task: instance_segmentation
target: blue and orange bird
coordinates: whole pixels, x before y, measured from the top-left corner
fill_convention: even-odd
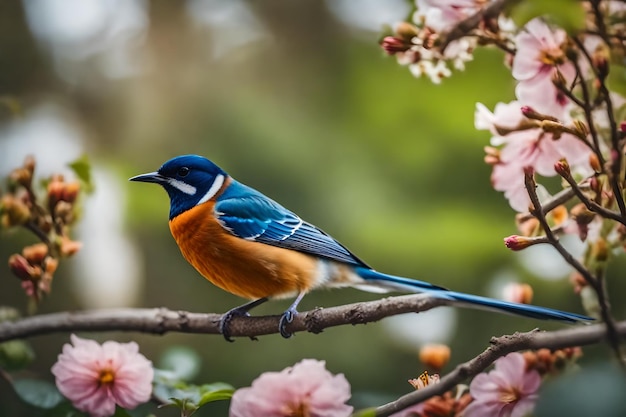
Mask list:
[[[473,295],[456,292],[422,281],[377,272],[329,235],[261,193],[237,181],[208,159],[194,154],[176,157],[164,163],[158,171],[131,177],[131,181],[156,183],[164,187],[170,197],[169,227],[185,259],[206,279],[226,291],[253,301],[230,310],[221,317],[220,330],[225,338],[230,341],[228,323],[234,316],[247,316],[250,309],[272,298],[296,297],[294,301],[281,317],[279,327],[281,335],[286,338],[292,336],[285,328],[297,313],[297,305],[309,291],[320,288],[353,286],[360,289],[380,292],[395,291],[427,293],[431,296],[444,298],[452,304],[492,310],[538,319],[555,320],[569,323],[591,321],[590,317],[532,305],[519,304]]]

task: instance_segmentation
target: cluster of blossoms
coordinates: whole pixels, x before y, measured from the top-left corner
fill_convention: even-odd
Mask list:
[[[504,64],[510,68],[515,85],[515,101],[496,104],[493,110],[478,102],[475,111],[475,128],[490,132],[490,145],[485,147],[485,162],[492,166],[491,182],[495,190],[502,192],[517,215],[519,234],[505,238],[505,245],[512,250],[522,250],[532,245],[546,243],[553,245],[563,254],[565,250],[558,243],[559,235],[572,234],[587,244],[586,257],[579,262],[569,255],[564,257],[576,271],[572,279],[589,314],[598,315],[609,322],[610,312],[603,294],[604,265],[611,254],[626,247],[625,154],[626,122],[624,118],[625,98],[612,88],[625,82],[610,71],[618,74],[626,54],[626,3],[619,1],[581,1],[570,6],[579,8],[581,19],[569,33],[554,24],[550,16],[536,16],[518,28],[505,12],[515,14],[515,7],[506,9],[507,1],[471,0],[448,0],[444,1],[416,0],[417,9],[411,21],[399,24],[394,35],[385,37],[381,45],[386,52],[395,56],[417,76],[426,73],[435,83],[450,75],[449,63],[461,68],[460,62],[468,60],[474,47],[495,46],[505,52]],[[561,188],[544,186],[548,177],[561,178]],[[520,292],[514,296],[522,300],[530,297]]]
[[[62,175],[54,175],[45,181],[46,185],[45,203],[41,203],[33,186],[35,163],[33,157],[27,157],[22,167],[14,169],[8,177],[8,191],[0,197],[0,229],[20,226],[32,232],[41,242],[24,247],[21,253],[11,255],[8,262],[10,270],[21,280],[21,284],[27,295],[35,301],[39,301],[43,295],[50,293],[52,280],[60,258],[72,256],[81,248],[80,242],[74,241],[69,237],[70,229],[76,218],[76,205],[81,189],[79,182],[66,182]]]
[[[158,402],[158,396],[153,394],[153,380],[155,373],[151,362],[139,353],[137,344],[108,341],[102,344],[71,335],[71,344],[66,344],[52,368],[59,391],[72,402],[75,408],[96,417],[105,417],[113,415],[117,406],[127,409],[132,409],[153,399]],[[457,417],[523,416],[531,412],[538,397],[538,391],[543,377],[562,372],[582,354],[580,348],[570,348],[551,352],[547,349],[510,354],[497,360],[492,371],[477,375],[469,387],[460,384],[456,389],[434,397],[396,413],[394,417]],[[327,370],[323,361],[305,359],[279,372],[266,372],[253,381],[250,387],[241,388],[232,394],[229,417],[350,417],[355,409],[347,403],[351,396],[351,386],[342,374],[334,375]],[[448,362],[450,349],[442,345],[430,345],[423,348],[419,356],[426,366],[442,368]],[[439,375],[425,372],[417,378],[408,381],[418,391],[439,383]]]
[[[522,417],[531,413],[538,398],[538,392],[543,378],[551,376],[563,371],[582,355],[579,347],[554,351],[543,349],[521,353],[514,352],[495,361],[493,370],[476,376],[468,387],[460,385],[453,391],[447,392],[440,396],[436,396],[392,415],[396,417]],[[417,390],[439,383],[439,376],[423,373],[418,379],[410,380],[411,385]]]

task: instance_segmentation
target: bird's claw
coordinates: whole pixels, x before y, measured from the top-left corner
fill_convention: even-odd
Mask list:
[[[286,326],[291,323],[292,323],[294,318],[298,313],[295,309],[287,309],[282,315],[279,322],[279,331],[282,337],[286,339],[292,337],[293,333],[287,331]]]
[[[230,336],[229,325],[231,320],[236,317],[248,317],[250,316],[249,312],[245,309],[238,307],[230,310],[223,314],[220,320],[219,325],[219,330],[222,335],[226,341],[231,342],[235,342]]]

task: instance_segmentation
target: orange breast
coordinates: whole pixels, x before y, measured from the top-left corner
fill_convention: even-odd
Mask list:
[[[194,266],[198,272],[215,285],[229,292],[245,298],[254,299],[269,297],[290,296],[302,291],[308,291],[315,283],[317,260],[312,256],[288,249],[284,249],[235,237],[222,228],[213,214],[214,202],[208,201],[181,214],[170,221],[170,230],[186,260]]]

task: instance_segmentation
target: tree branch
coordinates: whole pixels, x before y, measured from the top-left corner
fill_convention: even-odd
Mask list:
[[[454,41],[468,35],[472,30],[478,27],[480,23],[486,19],[498,16],[505,8],[518,2],[521,0],[495,0],[474,14],[459,22],[449,31],[442,36],[439,47],[441,52],[443,53],[449,44]]]
[[[165,308],[143,309],[121,308],[57,313],[34,316],[13,321],[0,323],[0,342],[59,332],[90,331],[131,331],[156,334],[172,332],[219,334],[219,326],[220,314],[173,311]],[[318,333],[329,327],[350,324],[354,325],[377,321],[388,316],[414,312],[423,312],[435,307],[449,304],[448,300],[428,296],[427,294],[413,294],[327,308],[319,308],[297,314],[292,323],[286,327],[289,332],[305,331]],[[230,336],[252,337],[277,333],[281,315],[256,317],[234,317],[230,323]]]
[[[474,358],[464,363],[460,364],[452,371],[440,379],[440,383],[429,385],[424,388],[408,394],[392,402],[376,408],[376,417],[385,417],[437,395],[441,395],[452,389],[458,384],[474,376],[483,371],[497,359],[511,352],[532,349],[548,348],[553,350],[567,347],[589,345],[603,341],[607,336],[606,324],[585,325],[562,330],[546,332],[535,330],[528,332],[491,338],[491,346]],[[626,335],[626,320],[615,324],[616,331],[621,335]]]

